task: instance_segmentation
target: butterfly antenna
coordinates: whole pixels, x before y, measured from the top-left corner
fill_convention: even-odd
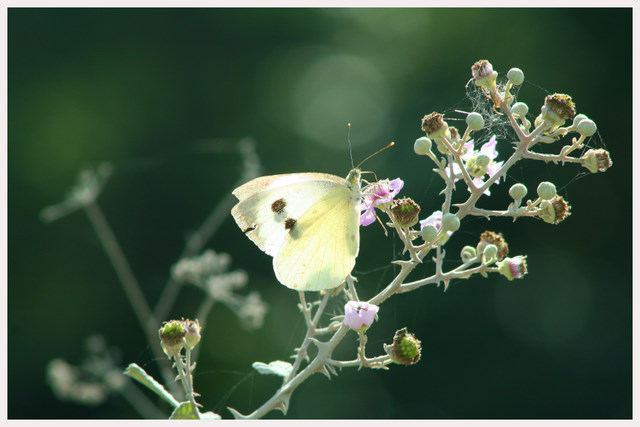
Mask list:
[[[347,125],[348,129],[347,130],[347,138],[349,150],[350,157],[352,169],[353,169],[353,163],[352,146],[350,140],[350,135],[351,125],[349,122]]]
[[[356,168],[359,169],[362,164],[366,161],[383,151],[395,145],[395,142],[390,142],[388,145],[380,149],[374,153],[370,155],[360,162]]]

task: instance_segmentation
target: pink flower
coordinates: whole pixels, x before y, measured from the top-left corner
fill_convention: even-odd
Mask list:
[[[498,152],[496,149],[497,142],[495,134],[489,141],[481,146],[480,150],[474,150],[474,140],[472,140],[463,145],[467,152],[461,156],[467,170],[472,178],[474,185],[479,188],[486,182],[482,179],[486,174],[490,179],[496,174],[503,165],[503,161],[497,162],[493,161],[498,157]],[[454,183],[462,178],[462,172],[458,164],[454,162],[453,167],[453,173]],[[491,195],[488,187],[483,194]],[[449,168],[447,172],[449,175]],[[498,184],[499,178],[496,182]]]
[[[362,193],[363,197],[363,200],[360,206],[361,212],[360,225],[365,226],[369,225],[375,221],[375,207],[385,203],[391,203],[395,197],[403,187],[404,183],[399,177],[391,181],[387,179],[378,181],[367,186]]]
[[[350,301],[345,304],[345,317],[343,323],[352,329],[357,330],[361,330],[364,326],[368,327],[372,324],[379,309],[378,306],[364,302]]]

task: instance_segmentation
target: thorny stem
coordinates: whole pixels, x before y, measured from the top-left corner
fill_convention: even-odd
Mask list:
[[[442,177],[446,185],[443,191],[445,199],[442,208],[443,215],[450,211],[454,186],[452,155],[461,168],[463,177],[471,192],[466,202],[458,205],[457,217],[461,220],[465,215],[494,216],[511,216],[515,218],[522,216],[536,216],[540,213],[533,209],[536,203],[528,205],[529,210],[509,208],[505,211],[481,209],[475,206],[476,202],[492,184],[502,177],[506,176],[506,172],[518,161],[524,158],[547,161],[580,163],[581,159],[566,156],[569,150],[555,156],[530,152],[529,148],[536,144],[543,133],[548,127],[544,122],[527,135],[517,122],[509,108],[511,97],[504,99],[494,89],[490,96],[498,108],[506,115],[518,138],[515,144],[515,151],[497,172],[480,187],[476,188],[463,163],[460,154],[452,149],[450,143],[445,139],[446,145],[452,150],[448,157],[451,176],[447,175],[444,164],[433,156],[429,156],[439,168],[435,170]],[[347,367],[377,367],[386,369],[386,365],[392,363],[389,354],[367,359],[364,350],[367,336],[361,335],[357,358],[350,361],[337,361],[330,358],[333,349],[344,337],[348,330],[345,325],[331,325],[325,328],[317,328],[318,320],[326,302],[327,294],[316,314],[301,348],[298,353],[293,371],[273,397],[247,418],[259,418],[276,407],[286,408],[289,398],[297,386],[313,373],[322,372],[328,375],[327,366],[340,368]],[[463,264],[447,272],[442,271],[445,252],[440,245],[436,247],[435,272],[432,276],[407,283],[403,282],[433,247],[414,246],[410,238],[409,230],[405,230],[393,223],[393,216],[389,215],[395,229],[411,255],[409,260],[393,261],[402,268],[388,286],[367,302],[378,305],[393,295],[412,291],[429,284],[449,283],[453,279],[467,278],[475,274],[498,273],[499,269],[493,266],[495,259],[485,265],[481,254],[471,259],[466,260]],[[301,359],[312,339],[318,346],[318,354],[306,368],[296,375]],[[317,334],[335,331],[333,337],[327,343],[319,343],[312,337]],[[301,300],[304,305],[304,299],[301,295]],[[463,138],[468,137],[468,131]]]
[[[307,350],[311,342],[311,338],[313,338],[315,334],[315,328],[318,324],[318,323],[330,296],[330,292],[326,292],[322,299],[313,319],[309,325],[302,345],[299,349],[296,356],[292,370],[289,376],[284,380],[283,385],[292,380],[300,366],[303,359],[308,358]]]

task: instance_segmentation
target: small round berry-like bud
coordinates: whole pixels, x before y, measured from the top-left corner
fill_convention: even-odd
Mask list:
[[[421,355],[421,342],[416,338],[414,334],[408,332],[407,328],[405,327],[396,332],[392,344],[384,344],[383,348],[391,358],[392,361],[398,364],[409,365],[417,363],[420,359]]]
[[[495,263],[498,267],[498,271],[506,277],[510,281],[514,279],[522,278],[527,273],[527,269],[526,256],[517,256],[512,258],[506,258],[502,261]]]
[[[414,144],[414,152],[418,155],[426,155],[430,152],[431,152],[432,143],[431,139],[425,136],[424,136],[417,139]]]
[[[462,261],[465,262],[475,258],[477,255],[476,249],[471,246],[467,245],[467,246],[463,247],[460,254]]]
[[[538,185],[537,189],[537,193],[539,197],[543,200],[549,200],[556,196],[556,188],[554,184],[550,182],[542,182]]]
[[[432,242],[436,237],[438,233],[438,232],[437,228],[433,225],[430,225],[430,224],[423,227],[418,234],[419,234],[425,242]]]
[[[498,233],[486,230],[480,237],[480,243],[486,243],[495,245],[498,249],[497,254],[497,258],[500,259],[504,258],[508,253],[509,250],[508,245],[503,236],[502,233]]]
[[[481,154],[476,157],[475,161],[475,165],[480,168],[482,169],[486,169],[486,168],[489,164],[491,160],[488,155],[482,154]]]
[[[515,200],[521,200],[526,196],[527,192],[528,191],[526,186],[520,183],[515,183],[517,184],[512,185],[510,189],[509,190],[509,195]]]
[[[397,224],[405,228],[411,227],[417,223],[420,210],[420,206],[410,198],[402,198],[404,199],[395,200],[391,207],[391,211]]]
[[[482,251],[484,265],[485,264],[489,264],[496,260],[497,259],[498,249],[496,245],[492,244],[487,244],[484,248],[483,253]]]
[[[472,131],[476,131],[481,130],[484,126],[484,119],[481,114],[480,114],[476,112],[472,112],[467,116],[466,121],[466,122],[468,126]]]
[[[518,68],[512,68],[508,71],[507,76],[509,80],[513,85],[518,86],[522,84],[524,80],[524,74],[522,70]]]
[[[449,213],[442,216],[442,229],[446,231],[450,231],[453,232],[457,231],[460,227],[460,220],[455,214]]]
[[[573,124],[574,127],[578,125],[580,121],[581,121],[587,118],[588,117],[584,114],[578,114],[574,117]]]
[[[432,138],[439,137],[450,137],[451,135],[446,122],[443,118],[444,116],[436,112],[432,112],[432,113],[423,117],[422,122],[422,129],[427,135],[427,136]]]
[[[525,117],[528,112],[529,108],[526,103],[520,102],[516,102],[511,108],[512,113],[522,117]]]
[[[602,172],[606,171],[608,168],[612,166],[612,162],[610,158],[609,152],[603,149],[589,149],[581,158],[582,166],[588,169],[591,173]]]
[[[595,123],[591,120],[587,118],[586,118],[582,120],[577,124],[577,132],[586,137],[589,137],[595,134],[597,130],[597,127]]]
[[[162,347],[165,353],[170,358],[174,357],[180,353],[185,344],[184,338],[187,333],[187,329],[182,321],[172,320],[168,322],[165,322],[158,332]]]
[[[186,329],[185,342],[186,346],[191,350],[198,344],[201,338],[201,331],[202,327],[199,324],[198,318],[197,320],[193,321],[187,319],[183,322]]]

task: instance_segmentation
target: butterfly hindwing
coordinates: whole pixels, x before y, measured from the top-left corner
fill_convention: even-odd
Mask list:
[[[359,205],[352,202],[352,191],[346,186],[339,186],[327,193],[319,200],[307,209],[301,217],[293,224],[285,237],[284,244],[273,260],[274,270],[279,281],[292,289],[303,291],[314,291],[333,288],[341,284],[354,267],[359,247]]]

